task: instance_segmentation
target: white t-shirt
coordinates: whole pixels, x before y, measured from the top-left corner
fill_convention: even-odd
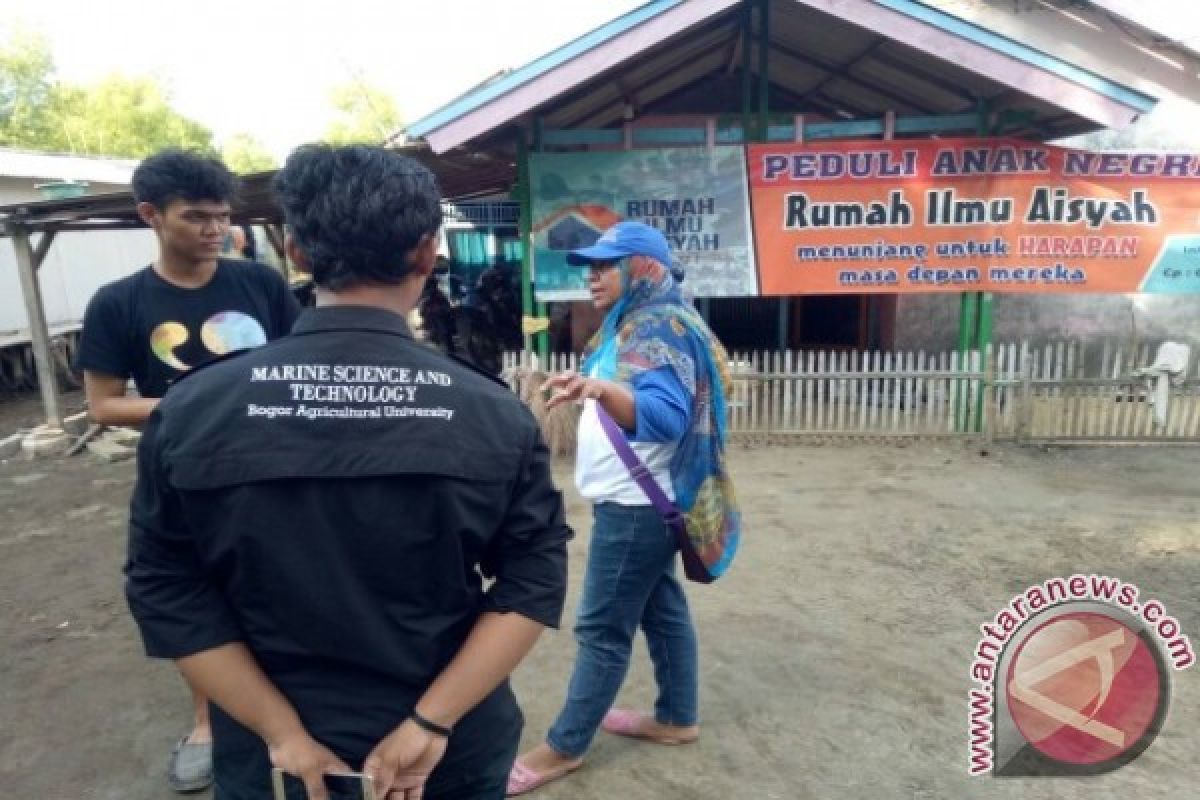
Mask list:
[[[599,421],[595,400],[586,399],[578,427],[575,481],[580,494],[593,502],[610,502],[623,505],[642,506],[650,505],[649,499],[633,479],[628,468],[621,461]],[[677,447],[678,442],[652,443],[630,441],[631,447],[646,466],[671,502],[675,499],[670,473],[670,464]]]

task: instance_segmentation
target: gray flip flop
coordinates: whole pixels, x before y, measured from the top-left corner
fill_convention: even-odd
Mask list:
[[[189,743],[185,736],[175,746],[172,752],[168,772],[168,782],[175,791],[181,793],[199,792],[208,788],[213,782],[212,757],[212,743]]]

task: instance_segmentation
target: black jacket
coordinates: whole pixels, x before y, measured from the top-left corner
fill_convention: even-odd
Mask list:
[[[126,594],[150,656],[176,658],[241,640],[299,712],[311,734],[356,768],[374,745],[405,718],[423,691],[456,653],[481,611],[513,611],[550,626],[558,625],[565,594],[567,528],[560,494],[552,484],[548,454],[531,414],[506,387],[413,341],[401,316],[363,306],[306,309],[288,337],[195,371],[173,386],[150,419],[139,449],[138,479],[132,507]],[[522,718],[506,684],[460,722],[434,783],[455,782],[518,737]],[[219,711],[214,717],[216,780],[266,788],[269,768],[261,741]]]

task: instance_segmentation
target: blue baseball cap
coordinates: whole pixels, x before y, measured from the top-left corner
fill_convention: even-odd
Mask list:
[[[622,221],[607,229],[592,246],[570,251],[567,255],[567,263],[573,266],[585,266],[597,261],[611,261],[635,255],[651,257],[670,270],[672,263],[669,246],[663,234],[657,229],[645,223],[636,221]]]

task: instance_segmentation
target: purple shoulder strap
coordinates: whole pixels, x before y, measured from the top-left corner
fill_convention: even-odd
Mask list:
[[[603,430],[612,444],[617,455],[630,472],[631,476],[646,495],[655,509],[670,523],[680,515],[677,507],[666,495],[648,469],[631,447],[623,431],[607,411],[597,402],[595,407]]]
[[[624,433],[615,421],[597,402],[596,409],[602,427],[620,459],[675,537],[680,551],[686,576],[691,580],[707,584],[715,579],[700,558],[690,540],[684,517],[676,506],[666,495],[646,466],[632,449]]]

